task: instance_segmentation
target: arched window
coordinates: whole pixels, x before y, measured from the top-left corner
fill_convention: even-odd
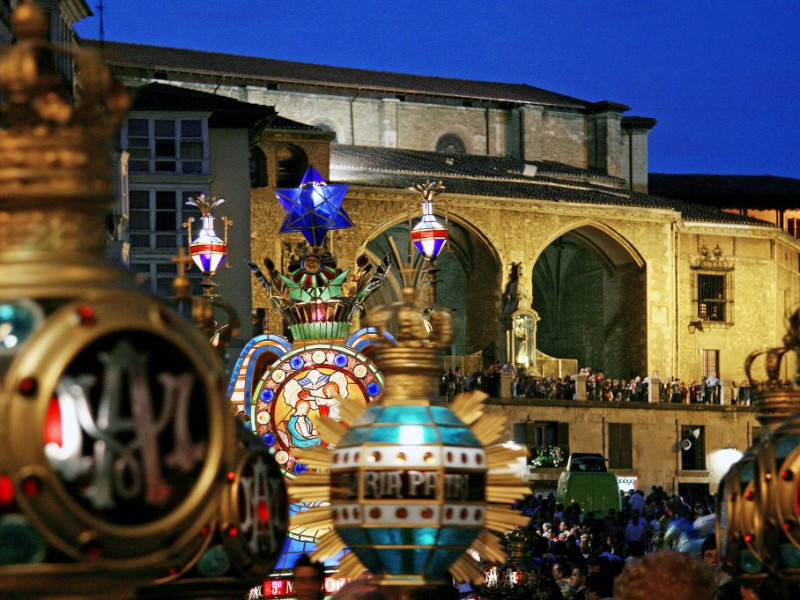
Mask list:
[[[267,168],[266,157],[263,151],[257,146],[250,147],[249,160],[250,177],[251,187],[256,188],[268,186]]]
[[[456,134],[445,134],[439,138],[436,144],[436,152],[440,153],[458,155],[462,155],[466,154],[466,145],[462,139]]]
[[[288,145],[279,149],[277,155],[278,162],[277,173],[277,186],[282,188],[295,187],[299,185],[305,172],[309,166],[308,159],[304,151],[299,147],[292,145]]]
[[[338,143],[338,134],[336,130],[333,125],[326,121],[321,121],[312,124],[320,130],[326,132],[334,132],[334,138],[330,141],[333,143]]]

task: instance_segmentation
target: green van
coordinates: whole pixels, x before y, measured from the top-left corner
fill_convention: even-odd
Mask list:
[[[557,488],[556,501],[566,506],[577,502],[583,510],[585,517],[590,518],[602,518],[609,514],[610,509],[620,512],[621,508],[621,501],[616,474],[607,470],[605,458],[600,454],[584,453],[574,453],[569,456],[566,470],[561,473]]]

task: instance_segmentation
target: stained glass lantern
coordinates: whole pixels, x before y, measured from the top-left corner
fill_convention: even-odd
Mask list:
[[[333,522],[342,539],[372,573],[389,582],[403,582],[411,577],[426,580],[440,577],[470,545],[486,523],[485,490],[487,468],[486,453],[474,433],[446,406],[390,406],[372,406],[351,427],[340,442],[333,456],[331,468]]]
[[[208,198],[203,194],[190,198],[185,204],[197,207],[201,212],[201,229],[198,236],[192,241],[191,236],[191,224],[195,219],[191,218],[183,225],[187,230],[187,235],[189,239],[189,254],[197,268],[209,278],[216,272],[226,258],[227,252],[227,228],[232,222],[224,217],[225,229],[224,240],[220,239],[214,229],[214,218],[212,214],[213,209],[225,202],[223,198],[212,197]]]
[[[423,200],[422,205],[423,211],[423,215],[421,219],[411,230],[411,239],[416,249],[428,260],[435,260],[439,255],[447,242],[449,237],[449,233],[446,227],[438,222],[434,214],[434,205],[433,198],[435,194],[432,193],[428,195],[423,194]]]
[[[219,238],[214,230],[214,217],[210,215],[202,217],[202,227],[198,237],[189,245],[190,255],[196,266],[204,273],[214,273],[220,267],[226,256],[227,252],[227,243],[223,241]]]
[[[313,560],[321,560],[347,546],[352,551],[341,560],[340,569],[344,577],[355,577],[368,570],[374,583],[386,586],[425,587],[451,581],[448,572],[459,581],[478,581],[482,576],[478,562],[468,550],[473,550],[480,558],[505,563],[505,553],[498,538],[488,531],[527,525],[529,519],[508,507],[531,490],[516,476],[489,471],[505,468],[523,452],[494,444],[505,429],[505,415],[482,415],[486,395],[478,392],[459,395],[450,405],[438,405],[429,400],[437,390],[440,365],[438,349],[450,343],[450,311],[432,311],[433,331],[427,331],[420,310],[414,305],[415,289],[404,288],[404,301],[378,313],[386,328],[396,332],[397,344],[379,349],[377,358],[385,378],[384,398],[379,404],[369,406],[345,428],[324,420],[334,447],[333,456],[316,449],[298,450],[298,457],[310,467],[329,466],[329,472],[305,476],[290,482],[290,495],[330,501],[330,506],[315,508],[290,519],[294,526],[330,523],[334,529],[321,537]]]

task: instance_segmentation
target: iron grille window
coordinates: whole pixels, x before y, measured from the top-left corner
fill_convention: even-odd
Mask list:
[[[609,449],[609,467],[619,469],[632,469],[632,424],[628,423],[608,423]]]
[[[694,311],[698,319],[706,323],[722,323],[730,325],[734,322],[733,315],[734,302],[733,291],[734,287],[733,282],[734,265],[732,261],[724,256],[724,252],[718,245],[712,250],[708,250],[705,245],[699,250],[699,256],[691,260],[691,267],[694,271],[692,279]]]
[[[696,425],[683,425],[681,428],[681,446],[679,450],[681,454],[681,470],[706,470],[706,462],[705,447],[704,443],[705,437],[704,427]],[[684,445],[687,440],[690,443]]]
[[[726,275],[698,274],[698,317],[705,321],[711,321],[726,322],[726,317],[727,300],[726,291]]]

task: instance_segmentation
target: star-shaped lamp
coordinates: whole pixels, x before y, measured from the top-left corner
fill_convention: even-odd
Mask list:
[[[330,185],[326,183],[320,173],[311,165],[306,172],[298,188],[279,189],[274,192],[287,214],[281,227],[281,233],[301,232],[311,246],[320,246],[329,230],[350,228],[354,224],[341,206],[348,187],[347,185]]]

